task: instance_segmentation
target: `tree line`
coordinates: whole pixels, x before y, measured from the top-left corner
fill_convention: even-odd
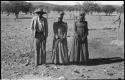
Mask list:
[[[110,15],[114,12],[116,11],[117,12],[124,12],[124,4],[121,6],[117,7],[110,5],[100,5],[96,3],[93,1],[83,1],[85,2],[81,4],[83,5],[73,5],[75,6],[71,5],[73,6],[59,5],[61,6],[57,5],[53,6],[54,7],[50,6],[44,5],[35,6],[32,4],[28,2],[24,1],[14,1],[2,2],[1,0],[1,13],[6,12],[9,17],[10,12],[11,13],[13,13],[17,18],[19,14],[19,12],[22,12],[26,14],[28,13],[32,13],[34,10],[35,9],[39,7],[42,8],[46,9],[48,12],[51,11],[58,11],[56,12],[65,11],[84,11],[88,14],[91,14],[92,16],[93,12],[95,12],[99,13],[103,12],[107,15],[105,16]]]
[[[22,12],[26,14],[29,12],[32,12],[34,9],[33,5],[30,3],[23,1],[9,1],[5,2],[1,2],[1,13],[6,12],[9,17],[10,13],[13,13],[17,18],[18,16],[20,11],[21,12]]]

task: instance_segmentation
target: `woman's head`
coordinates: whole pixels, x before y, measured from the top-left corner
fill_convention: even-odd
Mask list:
[[[63,17],[58,17],[58,22],[62,22],[63,21]]]
[[[79,19],[80,21],[84,21],[85,19],[85,13],[83,11],[81,14],[80,12]]]
[[[62,22],[63,20],[64,12],[61,12],[59,17],[58,18],[58,22]]]

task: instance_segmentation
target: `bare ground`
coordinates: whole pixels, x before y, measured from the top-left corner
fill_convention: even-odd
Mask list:
[[[15,20],[11,18],[7,19],[4,19],[7,17],[3,16],[5,17],[1,19],[1,73],[2,79],[24,79],[31,80],[29,79],[35,80],[33,79],[46,80],[64,80],[69,79],[67,80],[76,79],[124,79],[124,48],[123,46],[119,47],[115,45],[110,44],[112,41],[116,39],[116,31],[110,30],[112,29],[100,30],[102,29],[94,30],[89,30],[88,43],[90,59],[88,65],[57,65],[51,64],[51,51],[52,41],[53,37],[52,24],[55,21],[51,19],[49,21],[49,36],[47,42],[47,63],[49,64],[38,66],[40,67],[35,68],[33,63],[34,59],[34,55],[33,44],[31,36],[30,19],[20,19],[15,22]],[[68,42],[69,51],[70,51],[72,36],[72,31],[73,21],[70,21],[66,20],[69,22],[68,27],[69,25],[68,31],[68,35],[69,37],[67,39],[69,43]],[[105,24],[103,22],[93,23],[93,26],[97,25],[97,28],[102,25]],[[90,21],[91,23],[91,18]]]

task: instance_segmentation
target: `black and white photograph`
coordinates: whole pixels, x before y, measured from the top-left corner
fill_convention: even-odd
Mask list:
[[[107,79],[124,80],[124,1],[79,1],[74,1],[1,1],[1,80],[77,80],[96,79],[94,80],[101,79]]]

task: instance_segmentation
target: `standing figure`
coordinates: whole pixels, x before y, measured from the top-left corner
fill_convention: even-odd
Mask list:
[[[80,13],[80,15],[78,21],[75,21],[74,30],[73,42],[72,43],[70,54],[69,57],[70,55],[70,62],[73,63],[79,63],[77,64],[82,63],[86,63],[88,61],[89,57],[88,46],[88,42],[87,38],[88,34],[88,25],[86,20],[85,22],[85,13]]]
[[[33,39],[35,42],[34,41],[35,45],[35,62],[36,66],[43,64],[45,64],[46,60],[46,41],[48,34],[48,26],[47,19],[43,17],[44,16],[42,15],[47,13],[42,10],[44,9],[37,9],[34,13],[38,14],[36,15],[38,16],[33,17],[32,22],[32,26],[31,24],[32,28],[33,35]]]
[[[66,22],[63,22],[63,18],[64,14],[63,11],[60,15],[59,19],[58,17],[58,22],[54,22],[53,26],[54,36],[52,50],[52,63],[59,64],[67,64],[68,62],[68,54],[67,39],[67,27],[68,27]]]

